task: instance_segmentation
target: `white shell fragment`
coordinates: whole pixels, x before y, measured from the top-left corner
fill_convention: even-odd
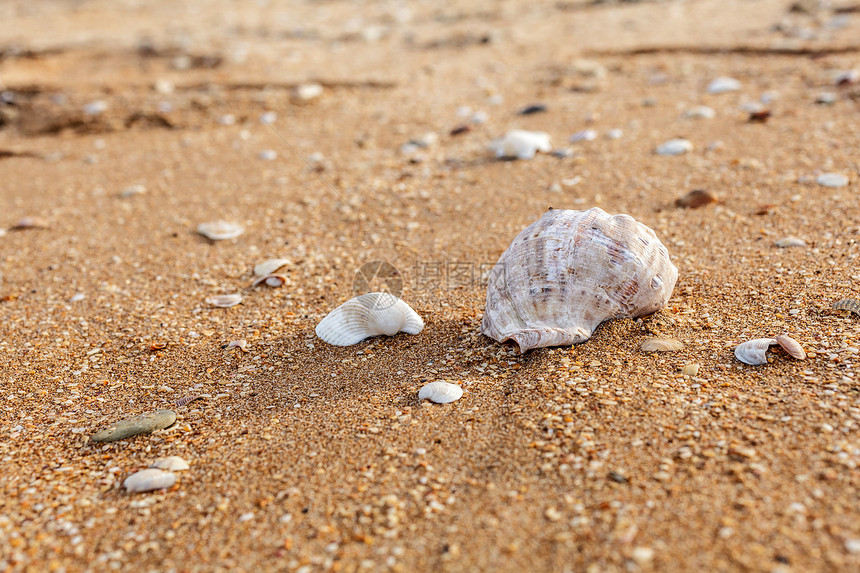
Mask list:
[[[678,138],[669,140],[663,143],[656,148],[656,153],[660,155],[675,156],[684,154],[690,151],[692,151],[693,147],[691,142],[685,139]]]
[[[736,79],[729,77],[718,77],[710,82],[707,88],[707,92],[714,95],[726,93],[739,90],[741,87],[741,83]]]
[[[684,117],[692,119],[710,119],[715,118],[716,114],[715,110],[707,106],[696,106],[684,112]]]
[[[640,349],[645,352],[673,352],[678,351],[684,348],[684,344],[676,339],[664,338],[651,338],[643,342]]]
[[[807,246],[806,242],[802,239],[793,236],[789,236],[776,240],[774,244],[779,248],[802,247]]]
[[[463,394],[463,389],[458,385],[446,382],[437,381],[429,383],[422,387],[418,394],[419,400],[428,400],[435,403],[442,404],[453,402],[461,398]]]
[[[317,98],[323,94],[324,88],[321,84],[315,83],[308,83],[304,84],[301,84],[295,87],[292,93],[293,100],[297,102],[308,102]]]
[[[548,133],[540,131],[515,130],[507,131],[504,137],[495,140],[491,143],[491,147],[497,158],[506,158],[529,159],[533,158],[538,151],[543,152],[547,152],[551,151],[550,137]]]
[[[569,141],[573,143],[581,141],[593,141],[597,139],[598,135],[597,131],[593,129],[587,129],[582,131],[577,132],[570,136]]]
[[[405,332],[409,334],[418,334],[424,328],[424,323],[420,316],[406,303],[389,293],[373,292],[355,297],[330,312],[317,326],[315,330],[318,337],[327,343],[338,346],[347,346],[355,344],[369,337],[381,335],[393,336],[399,332]]]
[[[243,352],[248,352],[248,343],[246,339],[236,340],[232,341],[227,344],[227,348],[239,348]]]
[[[190,466],[184,459],[178,456],[168,456],[170,457],[161,458],[152,463],[150,467],[169,471],[173,472],[187,470]]]
[[[746,364],[751,365],[761,365],[767,363],[766,353],[769,347],[778,343],[776,339],[772,338],[761,338],[748,341],[741,344],[736,347],[734,353],[737,359]]]
[[[585,211],[551,210],[520,233],[502,255],[489,276],[486,305],[481,329],[482,333],[500,342],[515,340],[522,353],[533,348],[584,343],[602,321],[625,317],[635,318],[654,313],[667,305],[679,273],[670,260],[667,250],[651,229],[624,214],[611,216],[597,207]]]
[[[223,308],[228,308],[236,305],[242,302],[243,298],[240,294],[227,294],[223,295],[217,295],[211,296],[206,299],[207,303],[213,306]]]
[[[254,266],[254,274],[259,277],[269,275],[274,273],[291,262],[289,259],[281,258],[277,258],[273,259],[269,259]]]
[[[128,492],[136,493],[147,492],[155,490],[168,488],[174,485],[176,481],[176,475],[171,472],[160,469],[152,468],[148,468],[137,472],[131,475],[124,480],[123,485]]]
[[[847,185],[849,180],[847,176],[837,173],[823,173],[817,177],[816,182],[821,186],[837,188],[838,187],[843,187]]]
[[[780,334],[776,338],[777,343],[792,357],[799,360],[804,360],[806,357],[806,353],[799,342],[786,334]]]
[[[221,220],[203,223],[197,226],[197,232],[213,241],[224,240],[235,238],[243,234],[244,229],[241,225]]]
[[[279,287],[285,284],[287,279],[286,276],[278,274],[271,274],[266,276],[258,277],[252,284],[253,288],[254,287],[264,284],[270,287]]]

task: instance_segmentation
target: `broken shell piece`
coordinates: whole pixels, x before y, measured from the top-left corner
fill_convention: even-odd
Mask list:
[[[710,119],[715,117],[716,113],[713,109],[707,106],[697,106],[688,110],[684,113],[684,117],[694,119]]]
[[[660,145],[656,149],[656,153],[660,155],[673,156],[681,155],[693,150],[693,147],[691,142],[685,139],[678,138],[669,140]]]
[[[317,98],[323,94],[324,88],[321,84],[315,83],[306,83],[298,85],[294,88],[291,95],[294,102],[301,103],[308,102]]]
[[[256,279],[252,284],[253,287],[259,286],[260,284],[264,284],[271,287],[279,287],[284,285],[288,277],[278,274],[269,274],[271,275],[262,276]]]
[[[12,230],[41,229],[47,229],[49,225],[46,219],[38,216],[27,216],[22,218],[14,225],[9,229]]]
[[[480,332],[500,342],[514,340],[523,352],[533,348],[579,344],[589,339],[599,324],[612,318],[636,318],[654,313],[667,305],[679,273],[670,260],[667,249],[649,228],[625,214],[611,215],[596,207],[586,211],[550,210],[520,233],[502,255],[489,275],[486,304]]]
[[[119,196],[122,198],[129,198],[146,192],[145,186],[141,184],[137,184],[126,188],[120,192]]]
[[[235,347],[239,349],[244,352],[248,352],[248,342],[244,339],[239,340],[234,340],[227,344],[227,348],[231,348]]]
[[[269,275],[273,273],[291,262],[289,259],[281,258],[276,258],[272,259],[269,259],[254,266],[254,274],[259,277]]]
[[[676,200],[676,207],[695,209],[717,201],[716,196],[705,190],[698,189],[691,191],[682,197]]]
[[[726,93],[739,90],[742,84],[736,79],[729,77],[718,77],[710,82],[707,88],[707,92],[714,95]]]
[[[799,360],[803,360],[806,358],[806,354],[800,343],[786,334],[781,334],[775,339],[780,346],[792,357]]]
[[[774,244],[779,248],[800,247],[806,247],[806,242],[799,238],[790,236],[776,240]]]
[[[155,461],[150,467],[165,470],[172,472],[187,470],[190,466],[184,459],[178,456],[168,456],[170,457],[161,458]]]
[[[849,180],[847,176],[839,173],[823,173],[817,177],[816,182],[821,186],[837,188],[838,187],[843,187],[847,185]]]
[[[494,140],[491,144],[491,148],[497,158],[506,158],[529,159],[533,158],[538,151],[545,152],[551,151],[550,137],[548,133],[540,131],[534,131],[518,130],[510,130],[501,138]]]
[[[228,308],[236,305],[242,302],[243,298],[240,294],[226,294],[224,295],[216,295],[208,297],[205,301],[210,305],[222,308]]]
[[[855,299],[851,298],[847,298],[833,303],[832,308],[839,310],[844,310],[849,311],[855,314],[860,315],[860,300]]]
[[[762,338],[750,340],[739,345],[735,348],[734,353],[737,359],[746,364],[751,365],[759,365],[767,363],[766,353],[769,347],[778,343],[776,339],[772,338]]]
[[[651,338],[643,342],[640,349],[645,352],[673,352],[678,351],[684,348],[684,344],[676,339],[664,338]]]
[[[437,381],[429,383],[422,387],[418,394],[419,400],[429,400],[432,402],[441,404],[453,402],[462,397],[463,393],[463,389],[458,385],[446,382]]]
[[[424,328],[424,323],[420,316],[407,304],[400,299],[388,293],[374,292],[355,297],[330,312],[317,326],[315,330],[318,337],[327,343],[338,346],[347,346],[355,344],[369,337],[381,335],[393,336],[399,332],[405,332],[409,334],[418,334]]]
[[[213,241],[224,240],[235,238],[243,234],[244,230],[242,226],[235,223],[220,220],[218,221],[202,223],[198,225],[197,232]]]
[[[682,374],[685,376],[693,377],[697,376],[700,369],[701,365],[697,363],[689,363],[685,364],[682,370]]]
[[[160,469],[152,468],[148,468],[137,472],[131,475],[124,480],[123,485],[127,491],[134,493],[147,492],[155,490],[168,488],[174,485],[176,481],[176,475],[171,472]]]

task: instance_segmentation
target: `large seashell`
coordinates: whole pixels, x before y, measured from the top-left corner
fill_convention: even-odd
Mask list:
[[[347,346],[355,344],[369,337],[380,335],[392,336],[400,332],[418,334],[424,327],[423,320],[410,306],[398,298],[388,293],[375,292],[361,295],[350,300],[330,312],[317,326],[315,330],[319,338],[332,345]]]
[[[786,334],[783,334],[776,336],[775,340],[789,355],[796,359],[803,360],[806,358],[806,354],[799,342]]]
[[[429,383],[422,387],[418,394],[419,400],[429,400],[432,402],[442,404],[453,402],[462,397],[463,393],[463,389],[458,385],[446,382],[437,381]]]
[[[224,240],[235,238],[243,234],[244,229],[241,225],[221,220],[198,224],[197,232],[202,235],[213,241]]]
[[[846,298],[836,302],[832,304],[832,308],[839,310],[845,310],[855,314],[860,315],[860,300],[855,299],[851,298]]]
[[[551,150],[550,138],[548,133],[540,131],[530,131],[514,129],[508,131],[504,137],[497,139],[492,142],[491,147],[497,158],[506,158],[529,159],[533,158],[537,151],[548,152]]]
[[[761,338],[748,341],[741,344],[736,347],[734,353],[737,359],[746,364],[751,365],[761,365],[767,363],[766,353],[769,347],[778,343],[776,339],[772,338]]]
[[[137,472],[131,475],[124,480],[123,485],[127,491],[135,493],[152,491],[159,489],[164,489],[173,486],[176,481],[176,475],[171,472],[160,469],[152,468],[148,468]]]
[[[663,308],[670,297],[678,276],[677,269],[671,262],[667,251],[652,230],[624,214],[611,216],[597,207],[585,211],[550,210],[516,237],[490,273],[482,332],[500,342],[513,339],[523,352],[533,348],[584,343],[600,323],[613,318],[645,316]]]

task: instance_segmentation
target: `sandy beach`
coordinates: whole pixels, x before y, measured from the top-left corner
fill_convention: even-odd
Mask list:
[[[0,572],[196,571],[815,572],[860,570],[860,316],[831,305],[860,297],[860,6],[852,1],[700,0],[623,2],[329,1],[6,0],[0,7],[0,535]],[[606,321],[584,345],[520,351],[480,334],[489,272],[516,235],[550,209],[624,212],[655,231],[680,274],[667,307],[649,318]],[[314,328],[330,311],[359,293],[392,289],[424,318],[424,330],[337,348],[317,338]],[[548,132],[553,150],[530,159],[499,160],[489,146],[512,128]],[[171,427],[104,444],[89,438],[119,420],[166,409],[177,414]],[[130,494],[123,480],[168,455],[189,463],[168,489]],[[789,333],[808,353],[802,361],[773,346],[764,365],[743,365],[732,352],[742,341]],[[435,380],[460,385],[464,396],[450,405],[418,400],[418,389]],[[217,221],[239,225],[243,233],[215,242],[198,233],[199,224]],[[254,265],[281,257],[278,286],[255,285]],[[658,336],[684,343],[676,352],[643,352],[641,343]],[[655,149],[673,138],[689,142],[686,153],[662,156]],[[696,189],[713,200],[692,209],[676,202]],[[210,296],[241,294],[240,305],[216,308]],[[737,81],[721,94],[712,83],[720,77]]]

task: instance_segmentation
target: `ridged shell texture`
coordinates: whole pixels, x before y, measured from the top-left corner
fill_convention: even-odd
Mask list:
[[[388,293],[375,292],[357,296],[333,310],[318,324],[315,330],[319,338],[332,345],[347,346],[355,344],[369,337],[380,335],[392,336],[400,332],[417,334],[423,329],[424,323],[420,316],[407,304],[400,299]]]
[[[645,316],[663,308],[669,300],[678,276],[677,270],[670,260],[667,250],[651,229],[624,214],[611,216],[597,207],[585,211],[550,210],[516,237],[490,273],[482,332],[500,342],[513,339],[523,352],[533,348],[577,344],[586,341],[601,322],[613,318]]]

